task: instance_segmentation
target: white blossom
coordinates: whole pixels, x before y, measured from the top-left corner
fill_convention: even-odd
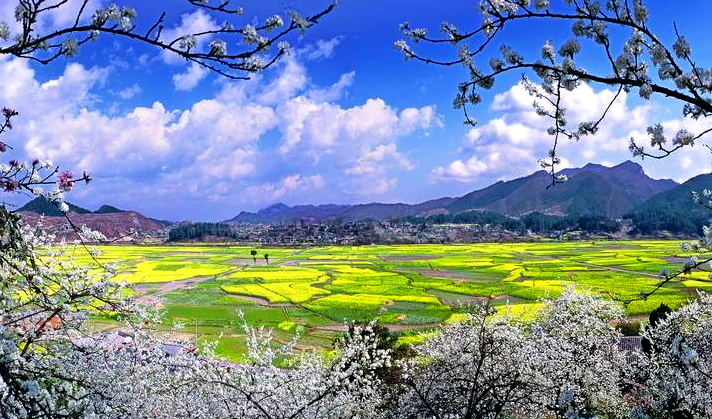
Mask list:
[[[274,15],[266,19],[265,25],[267,28],[267,30],[272,30],[279,27],[283,26],[284,24],[283,18],[279,15]]]
[[[212,54],[219,57],[225,56],[227,52],[227,45],[225,41],[221,40],[214,40],[209,44],[211,53]]]
[[[307,29],[310,25],[309,21],[302,15],[295,11],[291,10],[287,12],[287,13],[289,17],[295,25],[301,29]]]
[[[74,57],[78,53],[79,47],[77,42],[76,39],[72,38],[73,37],[68,37],[63,41],[62,46],[64,50],[64,54],[68,57],[70,58]]]
[[[246,25],[242,30],[243,40],[246,44],[263,45],[268,42],[267,38],[263,37],[259,35],[255,27],[251,25]]]
[[[678,37],[673,45],[673,49],[675,53],[678,58],[686,58],[690,56],[691,50],[691,46],[687,41],[684,36]]]
[[[10,30],[8,24],[5,22],[0,22],[0,39],[5,40],[7,40],[10,36]]]
[[[645,99],[649,99],[653,91],[652,86],[648,83],[644,83],[639,89],[639,96]]]

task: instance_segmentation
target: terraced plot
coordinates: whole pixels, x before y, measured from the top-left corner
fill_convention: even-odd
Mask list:
[[[298,332],[301,346],[329,346],[334,334],[343,329],[343,322],[375,319],[406,335],[412,330],[426,330],[436,324],[460,320],[468,304],[490,298],[502,310],[526,320],[538,309],[540,298],[556,297],[569,283],[598,294],[627,299],[652,289],[658,282],[657,273],[664,267],[676,269],[676,263],[687,257],[675,241],[622,241],[618,242],[553,242],[459,245],[420,245],[259,249],[256,263],[250,254],[251,247],[217,246],[102,246],[101,262],[116,262],[119,267],[119,277],[134,285],[136,290],[165,312],[163,323],[156,327],[167,328],[176,323],[185,324],[185,332],[205,341],[221,337],[217,350],[234,359],[241,351],[241,321],[274,328],[277,340],[289,340]],[[662,302],[675,307],[696,296],[696,290],[712,291],[712,283],[707,272],[696,272],[668,284],[646,301],[635,301],[625,307],[630,316],[646,314]],[[78,250],[75,255],[80,261],[91,262],[87,254]],[[269,264],[261,256],[269,253]]]

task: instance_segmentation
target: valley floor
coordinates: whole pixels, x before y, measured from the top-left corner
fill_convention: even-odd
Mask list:
[[[100,246],[102,262],[119,262],[119,279],[126,279],[143,300],[164,312],[164,320],[157,328],[167,330],[179,323],[185,326],[178,336],[196,337],[201,344],[218,340],[217,352],[228,359],[238,362],[243,351],[242,322],[274,328],[276,340],[286,342],[299,335],[299,348],[330,347],[334,336],[344,330],[344,321],[376,320],[400,334],[403,341],[418,342],[437,325],[462,319],[469,303],[490,299],[502,315],[508,313],[524,320],[531,317],[541,305],[541,298],[556,297],[569,285],[613,298],[628,299],[650,290],[659,282],[658,273],[664,268],[677,269],[681,260],[690,256],[681,251],[679,241],[603,241],[599,242],[551,242],[456,245],[335,246],[306,248],[259,248],[254,259],[250,247],[219,246]],[[712,291],[712,285],[707,272],[696,272],[668,284],[647,300],[634,301],[624,307],[629,316],[641,317],[663,303],[674,308],[697,296],[696,290]],[[108,319],[96,318],[97,327],[116,327]],[[90,257],[78,249],[75,257],[90,264]]]

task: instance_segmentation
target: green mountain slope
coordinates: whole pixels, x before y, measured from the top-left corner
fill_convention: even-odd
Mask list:
[[[57,207],[57,206],[45,198],[43,197],[38,197],[24,205],[17,210],[19,212],[33,212],[41,215],[50,216],[62,216],[63,214]],[[91,213],[89,210],[69,203],[67,203],[69,207],[69,211],[82,214]]]
[[[673,189],[663,192],[652,197],[632,210],[626,217],[632,219],[638,232],[644,234],[665,230],[676,233],[697,234],[701,232],[703,225],[708,224],[712,215],[712,211],[693,200],[692,195],[693,191],[701,194],[703,190],[712,188],[712,174],[703,174],[692,178]]]
[[[551,178],[545,171],[536,172],[529,176],[506,182],[498,182],[486,188],[476,191],[455,200],[446,207],[452,213],[470,210],[486,210],[511,215],[521,215],[533,212],[540,212],[558,215],[599,215],[611,218],[619,218],[652,196],[675,187],[676,183],[670,180],[656,180],[647,176],[639,164],[628,161],[616,166],[610,167],[594,164],[589,164],[581,168],[566,169],[559,172],[568,176],[569,181],[550,187]]]

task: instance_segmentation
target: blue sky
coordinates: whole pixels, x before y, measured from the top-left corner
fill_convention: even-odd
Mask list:
[[[537,159],[545,157],[550,141],[544,132],[547,123],[532,116],[531,99],[517,85],[520,73],[501,79],[473,114],[480,122],[475,130],[462,124],[462,114],[451,107],[456,85],[467,76],[461,67],[443,68],[405,60],[391,45],[400,38],[397,25],[404,21],[436,31],[443,19],[465,28],[480,22],[475,2],[419,0],[343,0],[336,10],[303,36],[292,37],[293,53],[280,64],[246,82],[230,82],[211,74],[204,74],[149,47],[105,36],[70,60],[61,59],[46,67],[11,59],[0,60],[0,102],[21,112],[8,141],[18,144],[15,153],[27,158],[44,157],[75,171],[90,170],[96,178],[92,185],[72,191],[68,200],[93,209],[105,203],[166,219],[223,220],[243,210],[255,210],[276,202],[291,204],[312,203],[417,202],[436,197],[460,195],[498,181],[538,171]],[[561,147],[565,165],[580,166],[590,161],[612,165],[628,159],[627,142],[631,135],[644,140],[646,126],[661,121],[671,133],[681,127],[700,128],[681,118],[680,107],[662,100],[641,101],[634,90],[614,105],[610,120],[597,137]],[[690,18],[689,10],[676,7],[677,2],[655,1],[651,3],[651,26],[664,39],[671,40],[673,20],[693,43],[693,52],[703,66],[709,53],[706,21]],[[535,22],[507,30],[501,40],[529,56],[538,55],[543,42],[550,38],[555,44],[567,39],[568,27]],[[699,145],[662,162],[641,162],[649,175],[682,180],[709,170],[709,159]],[[168,28],[210,22],[210,15],[196,15],[186,1],[120,2],[139,9],[138,25],[147,25],[164,10],[168,12]],[[591,119],[613,94],[601,86],[583,86],[568,98],[571,119]],[[245,1],[245,24],[291,8],[308,14],[329,3],[316,1]],[[597,49],[585,44],[580,65],[593,70],[601,68]],[[710,16],[710,2],[694,0],[695,16]],[[455,57],[455,48],[425,49],[440,57]],[[0,20],[11,20],[9,2],[0,6]]]

